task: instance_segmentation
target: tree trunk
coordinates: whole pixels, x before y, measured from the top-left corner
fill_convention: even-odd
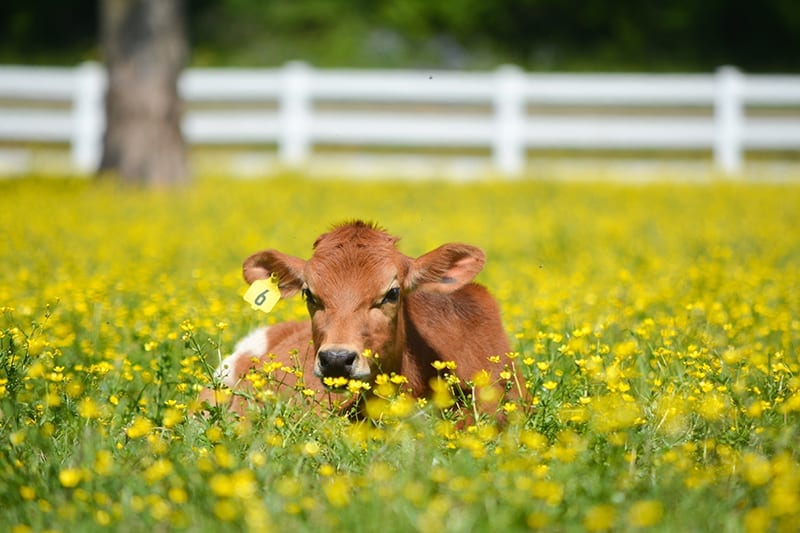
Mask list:
[[[177,89],[177,81],[188,55],[183,0],[101,0],[101,17],[102,47],[108,72],[108,89],[106,97],[106,114],[107,124],[103,142],[103,154],[100,167],[101,175],[111,173],[126,183],[149,185],[165,185],[188,181],[185,143],[180,129],[181,103]]]

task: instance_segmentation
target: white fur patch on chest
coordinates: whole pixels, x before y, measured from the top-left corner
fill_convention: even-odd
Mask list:
[[[214,373],[215,378],[219,380],[227,386],[233,388],[243,376],[236,375],[237,364],[242,358],[249,359],[253,357],[260,357],[267,353],[268,349],[268,341],[267,339],[268,327],[263,327],[253,331],[239,341],[236,345],[233,353],[224,359]]]

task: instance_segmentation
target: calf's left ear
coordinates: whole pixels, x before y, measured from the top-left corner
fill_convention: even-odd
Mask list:
[[[450,243],[442,246],[417,258],[413,262],[406,279],[406,288],[410,290],[422,290],[445,293],[455,291],[473,280],[476,275],[481,271],[485,263],[485,253],[480,249],[471,245],[456,243]]]

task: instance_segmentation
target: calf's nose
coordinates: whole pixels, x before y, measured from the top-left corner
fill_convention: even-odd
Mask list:
[[[352,366],[356,359],[358,353],[348,350],[343,350],[331,349],[318,352],[318,360],[320,369],[323,375],[327,377],[331,376],[335,377],[339,376],[350,377],[352,373]]]

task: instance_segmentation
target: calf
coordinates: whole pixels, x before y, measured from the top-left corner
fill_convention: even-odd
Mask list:
[[[285,367],[298,366],[304,375],[302,387],[312,389],[320,402],[329,394],[333,377],[370,382],[380,373],[406,376],[411,394],[421,398],[431,393],[431,382],[438,374],[432,363],[436,361],[452,361],[456,364],[454,372],[462,381],[471,379],[485,369],[496,383],[503,367],[488,360],[489,356],[500,356],[510,351],[497,304],[484,287],[471,282],[484,266],[485,254],[477,247],[456,243],[446,244],[414,260],[396,249],[397,239],[372,224],[356,221],[337,226],[315,240],[312,258],[308,261],[273,250],[260,251],[247,258],[243,265],[244,278],[250,283],[276,275],[281,296],[286,297],[302,292],[311,321],[281,323],[254,331],[237,345],[234,353],[223,361],[216,374],[224,384],[233,389],[246,385],[245,377],[250,370],[276,361]],[[296,387],[298,373],[286,373],[280,384],[285,387]],[[241,413],[245,406],[243,397],[233,395],[231,408]],[[215,393],[208,388],[200,397],[213,403]],[[515,396],[518,386],[502,387]]]

